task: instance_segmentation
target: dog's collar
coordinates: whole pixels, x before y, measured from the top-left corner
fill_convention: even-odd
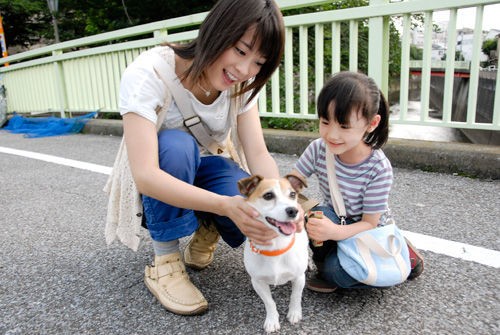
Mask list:
[[[253,244],[251,240],[249,242],[251,249],[254,253],[260,254],[266,256],[278,256],[283,254],[289,250],[293,245],[295,241],[295,233],[294,235],[288,246],[284,248],[275,250],[265,250],[256,248],[254,244]]]

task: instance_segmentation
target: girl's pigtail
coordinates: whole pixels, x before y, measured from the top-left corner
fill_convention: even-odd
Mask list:
[[[388,103],[384,95],[379,88],[379,100],[378,113],[381,117],[378,125],[375,130],[368,134],[365,140],[365,142],[373,148],[378,149],[384,146],[388,139],[389,135],[389,108]]]

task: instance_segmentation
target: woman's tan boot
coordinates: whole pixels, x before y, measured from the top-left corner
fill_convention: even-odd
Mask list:
[[[166,309],[176,314],[185,315],[191,315],[200,314],[206,311],[208,307],[208,303],[202,294],[194,285],[190,280],[181,259],[180,253],[159,256],[155,256],[154,264],[145,268],[145,276],[144,280],[147,287]]]
[[[213,223],[204,222],[202,221],[189,242],[184,251],[184,260],[186,265],[193,269],[200,270],[205,268],[213,262],[214,254],[220,236]]]

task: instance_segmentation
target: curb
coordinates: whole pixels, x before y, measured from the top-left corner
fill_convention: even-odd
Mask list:
[[[495,180],[500,179],[500,146],[450,142],[443,142],[389,138],[388,142],[384,147],[384,151],[394,167],[462,175],[470,177]],[[299,156],[305,149],[310,142],[319,137],[319,133],[312,133],[308,132],[270,129],[264,129],[264,135],[269,151],[273,152]],[[122,136],[123,132],[121,120],[112,120],[92,119],[87,122],[82,132],[88,134]]]

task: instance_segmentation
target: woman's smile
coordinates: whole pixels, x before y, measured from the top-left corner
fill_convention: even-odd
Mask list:
[[[223,72],[224,81],[225,81],[227,85],[231,86],[234,85],[235,82],[239,79],[230,72],[224,69]]]

